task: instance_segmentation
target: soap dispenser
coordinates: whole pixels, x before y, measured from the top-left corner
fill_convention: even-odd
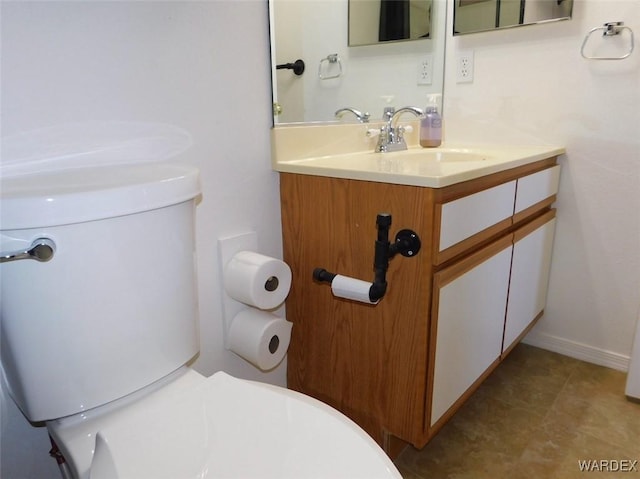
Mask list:
[[[438,112],[437,99],[437,95],[428,95],[428,103],[425,109],[425,113],[421,119],[420,132],[420,145],[423,147],[437,147],[441,145],[442,139],[442,118]]]

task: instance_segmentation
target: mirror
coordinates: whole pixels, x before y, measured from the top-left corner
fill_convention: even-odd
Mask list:
[[[571,19],[573,0],[453,0],[454,4],[454,19],[453,34],[458,35],[512,27],[544,22]]]
[[[372,120],[381,119],[384,107],[425,106],[427,95],[443,93],[445,40],[447,2],[453,2],[453,26],[455,35],[498,29],[543,22],[570,19],[574,0],[387,0],[391,4],[409,4],[409,40],[375,41],[376,31],[379,39],[381,13],[385,0],[269,0],[274,118],[274,124],[305,122],[336,121],[334,114],[340,108],[351,107],[370,114]],[[428,31],[410,26],[412,22],[423,15],[426,7],[430,13]],[[277,65],[295,64],[298,59],[305,61],[305,70],[300,76],[291,69],[275,69]],[[356,30],[367,30],[360,22],[369,25],[368,32],[357,39]],[[341,121],[357,121],[353,115],[346,114]]]
[[[348,46],[370,45],[382,42],[414,40],[429,38],[431,29],[431,0],[348,0]]]
[[[419,36],[415,41],[394,40],[350,47],[350,39],[360,27],[357,20],[367,16],[374,31],[379,33],[380,17],[384,2],[377,0],[270,0],[271,41],[274,118],[274,124],[302,122],[336,121],[335,112],[342,107],[350,107],[370,114],[371,120],[381,119],[385,107],[425,106],[429,94],[442,94],[444,71],[444,57],[446,0],[393,0],[388,3],[409,5],[410,37]],[[305,69],[301,75],[296,75],[292,69],[285,68],[277,69],[277,65],[294,64],[299,58],[305,62]],[[418,17],[424,18],[426,11],[431,13],[431,23],[423,22],[421,28],[410,26]],[[343,115],[342,122],[358,121],[351,113]],[[357,9],[370,8],[368,14]]]

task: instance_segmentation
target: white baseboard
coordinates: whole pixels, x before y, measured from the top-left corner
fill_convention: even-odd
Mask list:
[[[627,372],[629,367],[630,357],[624,355],[601,349],[555,336],[531,332],[524,338],[522,342],[534,346],[581,360],[625,372]]]

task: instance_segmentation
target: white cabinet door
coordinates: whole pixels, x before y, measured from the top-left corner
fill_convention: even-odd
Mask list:
[[[438,420],[490,366],[500,356],[502,343],[512,246],[510,236],[501,241],[436,274],[434,285],[434,307],[433,316],[437,322],[436,345],[431,416],[431,426]]]
[[[505,326],[504,344],[503,351],[508,349],[534,319],[545,307],[555,225],[555,211],[552,210],[544,216],[534,221],[533,227],[523,227],[529,230],[522,233],[516,230],[512,263],[508,305]]]

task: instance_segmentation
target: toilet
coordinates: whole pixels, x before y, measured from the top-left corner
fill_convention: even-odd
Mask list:
[[[399,478],[400,474],[379,446],[357,425],[336,410],[308,396],[276,386],[239,379],[220,371],[207,378],[190,367],[199,351],[195,265],[195,205],[200,193],[198,169],[181,164],[160,163],[81,167],[17,175],[0,178],[1,318],[0,344],[3,377],[12,398],[30,422],[44,422],[67,463],[62,476],[79,479],[298,478]]]

